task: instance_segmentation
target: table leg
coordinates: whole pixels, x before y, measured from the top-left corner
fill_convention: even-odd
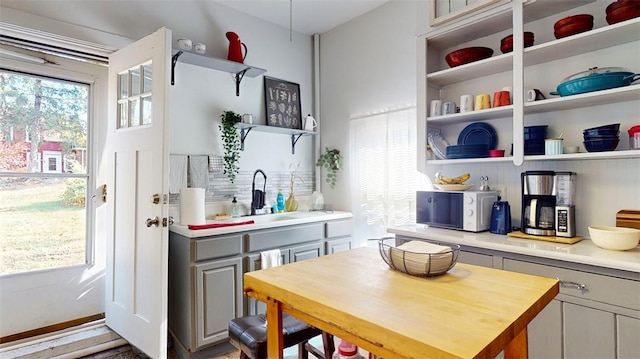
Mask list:
[[[283,359],[282,312],[281,303],[269,297],[266,303],[267,307],[266,309],[267,325],[267,350],[269,358],[274,358]]]
[[[523,359],[528,359],[528,352],[527,329],[525,328],[505,347],[505,359],[516,359],[514,358]]]

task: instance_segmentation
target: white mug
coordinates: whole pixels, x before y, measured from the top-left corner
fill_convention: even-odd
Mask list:
[[[190,39],[182,38],[177,40],[179,49],[190,51],[192,50],[192,42]]]
[[[474,107],[474,96],[470,94],[464,94],[466,95],[461,95],[460,100],[460,112],[468,112],[473,111]]]
[[[440,100],[433,100],[432,102],[431,100],[430,115],[431,116],[438,116],[442,115],[442,101]]]
[[[244,114],[242,118],[242,122],[246,124],[253,124],[254,120],[254,116],[251,114]]]
[[[206,51],[206,45],[201,43],[195,43],[194,46],[195,52],[199,54],[203,54],[204,55]]]

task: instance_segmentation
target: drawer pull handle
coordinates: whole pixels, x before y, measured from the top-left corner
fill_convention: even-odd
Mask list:
[[[566,281],[559,278],[555,278],[560,282],[560,285],[564,287],[568,287],[577,289],[581,291],[585,291],[588,290],[587,285],[571,281]]]

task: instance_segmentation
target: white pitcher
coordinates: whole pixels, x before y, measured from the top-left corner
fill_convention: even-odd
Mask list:
[[[309,114],[308,114],[306,118],[304,119],[303,124],[303,130],[308,131],[313,131],[316,126],[317,128],[317,122],[314,118],[314,117]]]

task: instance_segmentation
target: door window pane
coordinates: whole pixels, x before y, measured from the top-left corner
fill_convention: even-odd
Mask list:
[[[128,97],[129,97],[129,88],[128,84],[129,84],[128,78],[129,80],[128,71],[127,73],[119,74],[118,78],[119,88],[118,99],[124,99]]]
[[[136,96],[140,94],[140,70],[138,69],[132,69],[131,71],[130,69],[131,89],[131,96]]]
[[[0,70],[0,103],[4,104],[0,116],[0,214],[0,275],[87,263],[87,213],[86,202],[89,179],[88,169],[89,147],[88,115],[90,86],[86,84]]]
[[[144,125],[151,124],[152,120],[152,98],[153,97],[149,96],[143,98],[142,111],[142,124]]]
[[[147,64],[142,66],[143,72],[143,93],[148,93],[152,91],[152,69],[151,64]]]

